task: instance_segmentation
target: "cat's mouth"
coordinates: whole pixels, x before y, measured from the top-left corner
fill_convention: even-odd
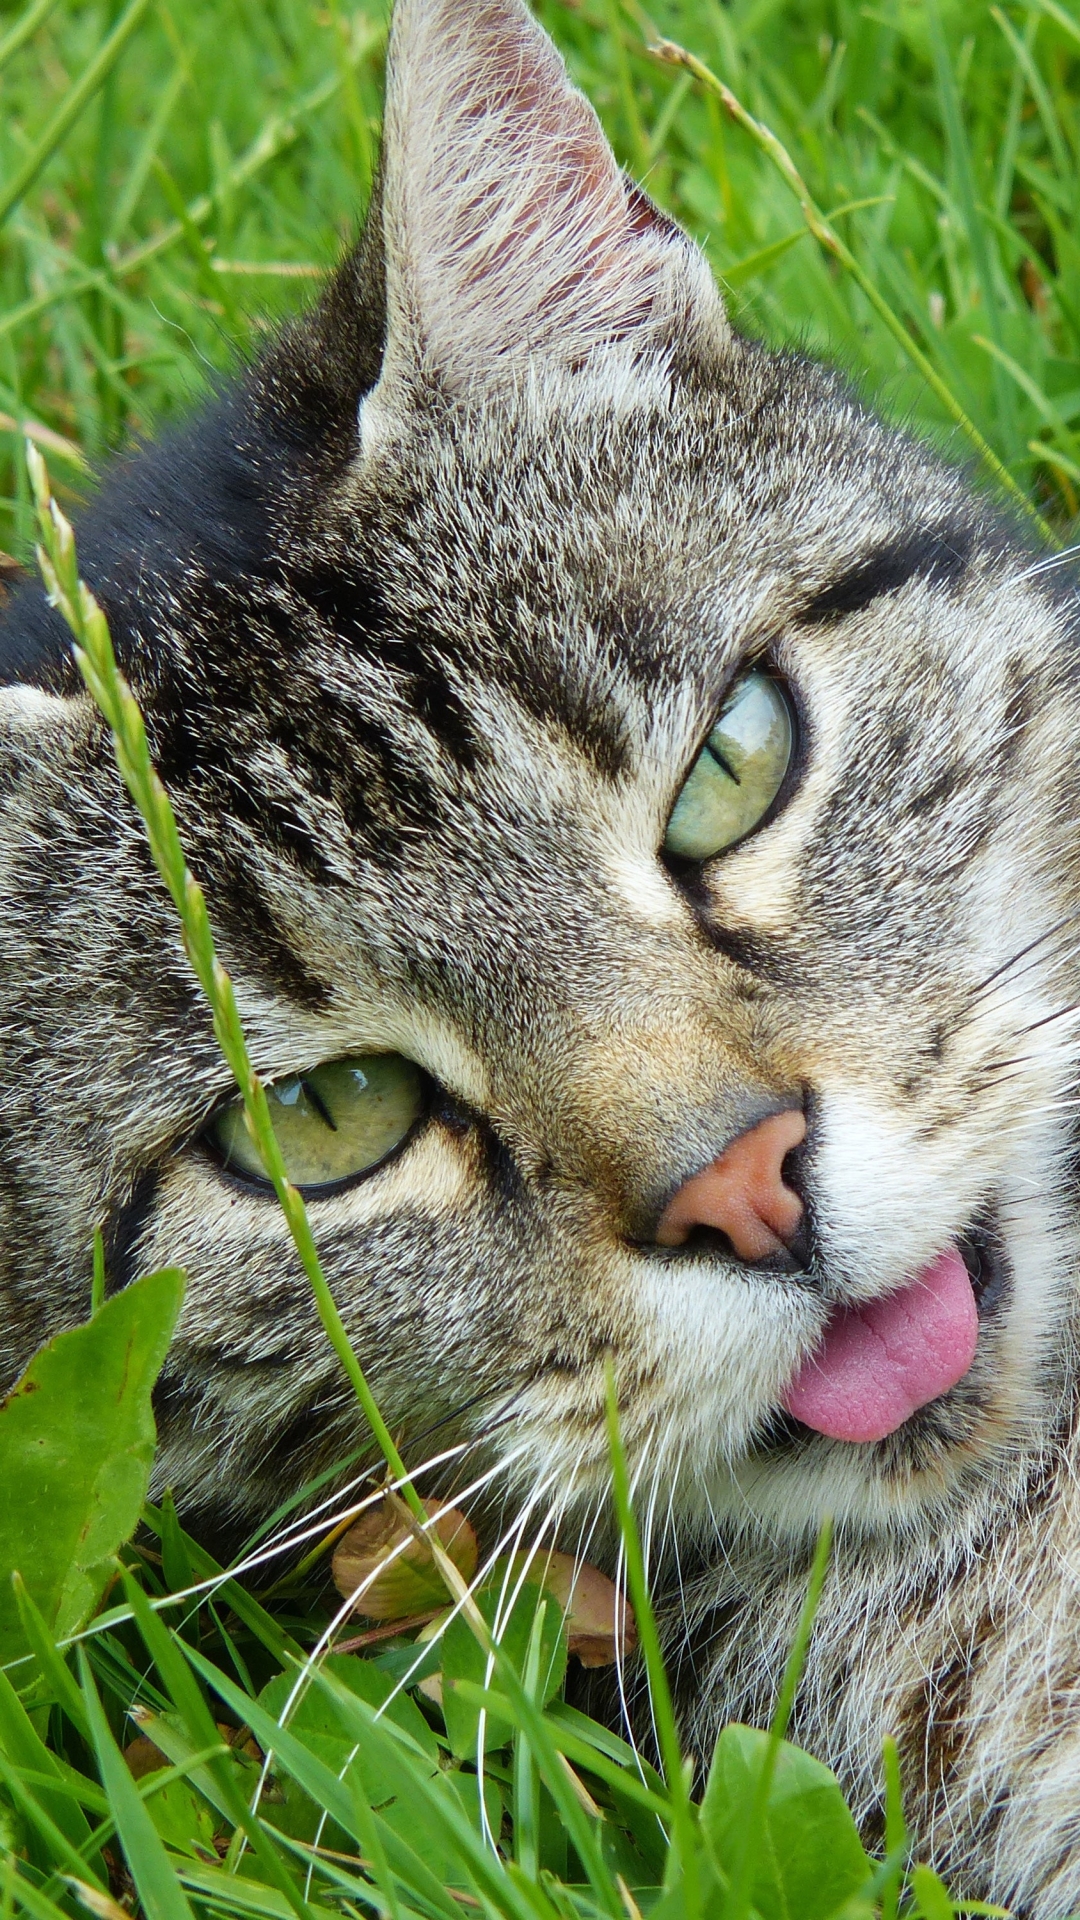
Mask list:
[[[783,1411],[802,1427],[823,1435],[855,1444],[881,1441],[904,1424],[915,1412],[951,1391],[971,1369],[978,1343],[980,1319],[992,1311],[1007,1283],[1005,1260],[996,1235],[983,1226],[957,1238],[911,1280],[891,1294],[857,1307],[842,1307],[833,1311],[816,1348],[807,1356],[782,1399]]]

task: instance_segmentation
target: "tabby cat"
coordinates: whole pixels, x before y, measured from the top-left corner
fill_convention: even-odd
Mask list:
[[[1075,1431],[1078,1220],[1071,1109],[1077,1074],[1080,722],[1075,591],[961,477],[870,415],[834,373],[736,336],[697,249],[618,169],[594,117],[520,0],[399,0],[391,39],[382,185],[364,235],[319,306],[181,432],[117,466],[79,524],[79,543],[172,798],[339,1304],[389,1421],[417,1452],[482,1441],[508,1510],[576,1527],[604,1492],[603,1363],[611,1352],[646,1516],[668,1515],[671,1635],[689,1744],[704,1755],[722,1721],[767,1714],[824,1511],[837,1515],[838,1541],[793,1732],[838,1771],[872,1838],[879,1818],[881,1735],[897,1735],[916,1841],[958,1888],[1044,1920],[1080,1904],[1080,1495]],[[160,1392],[161,1478],[204,1520],[247,1521],[359,1443],[358,1417],[267,1188],[106,737],[39,587],[23,587],[0,627],[1,1282],[7,1377],[49,1333],[86,1315],[91,1230],[103,1222],[113,1287],[167,1260],[187,1267],[188,1300]]]

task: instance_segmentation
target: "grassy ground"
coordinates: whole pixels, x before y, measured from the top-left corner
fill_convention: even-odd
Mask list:
[[[622,159],[703,242],[743,327],[839,360],[886,411],[968,452],[960,411],[1056,526],[1068,528],[1080,502],[1080,13],[1075,0],[1026,0],[1000,8],[978,0],[657,0],[651,17],[635,0],[542,0],[540,11],[599,110]],[[192,403],[213,373],[255,349],[272,320],[308,298],[362,212],[377,144],[385,25],[380,9],[286,0],[139,0],[75,6],[40,0],[27,17],[0,10],[0,410],[8,422],[31,418],[72,444],[53,458],[62,483],[78,479],[80,453],[94,460]],[[796,196],[769,157],[687,73],[657,63],[644,49],[657,30],[699,55],[784,142],[816,201],[912,345],[900,342],[857,279],[808,233]],[[30,525],[12,425],[0,427],[0,546],[20,550]],[[926,383],[918,352],[948,389],[952,405]],[[61,122],[82,91],[87,100],[66,130]],[[125,42],[110,64],[109,33]]]
[[[634,0],[541,0],[540,11],[599,110],[622,159],[703,243],[743,327],[839,361],[884,410],[977,462],[988,484],[1018,488],[1065,539],[1080,507],[1080,17],[1077,0],[731,0],[658,0],[650,18]],[[364,1715],[406,1647],[349,1666],[354,1699],[324,1691],[277,1770],[248,1847],[241,1818],[259,1762],[236,1729],[256,1727],[266,1752],[290,1663],[327,1618],[319,1597],[287,1575],[260,1607],[216,1576],[165,1505],[125,1561],[142,1627],[117,1614],[95,1626],[81,1664],[56,1655],[49,1628],[9,1609],[8,1628],[35,1648],[0,1691],[0,1908],[47,1920],[89,1909],[108,1920],[140,1903],[149,1920],[333,1914],[566,1916],[721,1913],[826,1915],[835,1887],[794,1829],[771,1834],[776,1858],[804,1880],[768,1891],[745,1847],[721,1859],[738,1780],[759,1829],[770,1816],[756,1749],[729,1742],[723,1781],[672,1871],[664,1831],[678,1844],[679,1796],[596,1729],[514,1705],[489,1769],[493,1824],[523,1875],[491,1866],[466,1728],[405,1716],[414,1748],[379,1748],[408,1834],[423,1816],[444,1819],[441,1884],[390,1872],[377,1895],[357,1864],[398,1832],[347,1786],[356,1730],[378,1745]],[[293,0],[110,0],[94,5],[35,0],[23,15],[0,5],[0,549],[26,556],[35,528],[20,444],[26,426],[45,448],[60,497],[74,496],[94,463],[192,405],[215,376],[255,350],[273,322],[311,297],[361,214],[377,149],[385,23],[380,12]],[[826,225],[810,233],[788,168],[690,72],[646,53],[658,33],[696,54],[781,141]],[[137,1698],[176,1766],[134,1789],[118,1758]],[[897,1913],[902,1837],[897,1797],[889,1815],[895,1867],[843,1910],[849,1917]],[[834,1795],[829,1857],[868,1871]],[[905,1913],[951,1913],[942,1889],[911,1879]],[[588,1786],[569,1806],[560,1742]],[[521,1674],[528,1693],[530,1661],[543,1635],[525,1620]],[[458,1837],[432,1784],[453,1776]],[[467,1636],[456,1653],[461,1676],[485,1677]],[[409,1785],[416,1740],[438,1770]],[[697,1895],[679,1879],[702,1834]],[[201,1579],[212,1585],[182,1609],[167,1597]],[[591,1889],[568,1892],[562,1879],[583,1875],[595,1839]],[[333,1843],[314,1867],[309,1848],[328,1833]],[[769,1767],[810,1766],[773,1749]],[[727,1893],[705,1884],[720,1860]],[[225,1725],[229,1744],[204,1757]]]

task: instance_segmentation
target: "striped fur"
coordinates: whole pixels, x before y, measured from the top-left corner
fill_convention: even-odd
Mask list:
[[[400,0],[392,44],[382,198],[321,306],[181,434],[119,466],[82,517],[80,551],[140,700],[262,1072],[273,1076],[367,1049],[404,1051],[430,1076],[428,1120],[397,1159],[310,1210],[336,1296],[390,1423],[422,1451],[461,1438],[502,1463],[501,1498],[564,1512],[569,1535],[603,1492],[602,1363],[614,1353],[628,1441],[671,1590],[668,1619],[688,1730],[703,1755],[726,1717],[767,1713],[822,1512],[838,1515],[840,1544],[798,1708],[798,1734],[840,1772],[874,1835],[882,1734],[899,1735],[916,1839],[965,1888],[1046,1920],[1080,1903],[1073,1764],[1079,1670],[1075,1407],[1077,939],[1080,698],[1074,589],[955,472],[875,419],[833,373],[734,336],[698,253],[616,170],[593,116],[518,0]],[[229,1087],[140,830],[41,592],[24,586],[0,623],[0,1290],[6,1374],[87,1307],[92,1228],[104,1222],[113,1286],[169,1258],[188,1267],[188,1300],[159,1395],[161,1473],[199,1522],[238,1526],[363,1441],[273,1203],[219,1168],[201,1134]],[[996,1262],[972,1372],[886,1442],[850,1448],[795,1428],[776,1409],[832,1305],[883,1295],[975,1228]],[[800,713],[801,759],[782,806],[764,830],[692,875],[659,858],[666,819],[735,670],[759,656],[785,677]],[[747,1269],[715,1247],[658,1248],[653,1230],[672,1192],[778,1101],[805,1100],[810,1130],[799,1173],[815,1244],[808,1272]]]

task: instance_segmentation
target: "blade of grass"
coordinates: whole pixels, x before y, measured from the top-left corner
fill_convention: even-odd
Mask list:
[[[725,84],[718,79],[706,65],[677,43],[664,38],[649,45],[650,54],[667,64],[686,67],[710,93],[720,100],[729,114],[771,160],[798,200],[807,226],[819,243],[843,265],[946,411],[976,451],[987,470],[1035,524],[1044,540],[1059,545],[1053,532],[912,337],[844,241],[829,224],[780,140],[762,123],[755,119]]]
[[[1028,443],[1028,450],[1038,458],[1045,460],[1055,465],[1072,480],[1080,482],[1080,465],[1046,444],[1037,440],[1033,440]]]
[[[39,562],[53,604],[59,609],[73,634],[75,658],[87,687],[111,730],[121,776],[145,825],[154,862],[179,914],[185,950],[211,1011],[215,1035],[241,1091],[246,1120],[281,1207],[328,1338],[352,1386],[359,1405],[414,1516],[422,1523],[428,1518],[357,1359],[322,1268],[302,1196],[289,1179],[271,1118],[264,1085],[252,1066],[231,980],[217,957],[204,895],[186,864],[170,800],[151,762],[141,710],[118,667],[104,613],[79,577],[72,528],[51,497],[46,468],[37,450],[30,446],[26,455],[36,498],[41,539]]]
[[[43,1815],[54,1824],[76,1855],[90,1837],[90,1827],[78,1806],[64,1790],[59,1765],[43,1742],[5,1673],[0,1669],[0,1751],[12,1768],[29,1770],[55,1777],[57,1790],[39,1793],[37,1797]],[[107,1884],[103,1866],[99,1862],[94,1872]]]
[[[62,100],[29,154],[8,183],[0,189],[0,226],[6,220],[56,152],[79,117],[104,82],[146,13],[151,0],[130,0],[130,4],[81,75]]]
[[[174,1872],[164,1846],[110,1730],[85,1652],[80,1646],[78,1653],[80,1681],[102,1784],[106,1790],[128,1866],[147,1920],[194,1920],[191,1906]]]
[[[881,1920],[897,1920],[899,1908],[899,1891],[903,1865],[907,1856],[908,1837],[903,1811],[898,1752],[895,1740],[890,1735],[883,1739],[883,1767],[885,1790],[885,1837],[886,1853],[889,1858],[898,1857],[898,1868],[881,1895]]]
[[[519,1729],[515,1736],[513,1752],[513,1835],[514,1857],[526,1878],[536,1879],[539,1869],[539,1832],[540,1810],[539,1780],[527,1736]],[[543,1626],[547,1602],[542,1602],[533,1616],[523,1678],[524,1686],[535,1702],[539,1692],[539,1665]]]
[[[682,1873],[683,1905],[689,1920],[694,1920],[702,1912],[697,1830],[671,1695],[633,1507],[627,1464],[622,1442],[613,1363],[609,1355],[606,1365],[606,1421],[614,1503],[623,1542],[629,1595],[637,1623],[639,1643],[645,1665],[664,1776],[671,1805],[671,1840]]]
[[[23,13],[0,42],[0,74],[20,50],[32,37],[54,10],[60,0],[35,0]]]
[[[8,1858],[12,1864],[12,1879],[18,1901],[24,1910],[36,1920],[71,1920],[70,1913],[58,1906],[29,1880],[25,1872],[16,1872],[16,1855],[10,1854]],[[96,1897],[104,1897],[94,1889]]]
[[[952,65],[937,0],[926,0],[926,12],[939,99],[958,201],[990,331],[997,345],[1002,345],[1001,306],[1002,291],[1000,274],[994,274],[985,226],[978,208],[970,149]],[[996,406],[1010,458],[1015,458],[1019,445],[1014,396],[1004,379],[1000,368],[995,365],[993,372]]]
[[[229,1912],[244,1915],[262,1916],[264,1920],[290,1920],[291,1909],[281,1896],[275,1897],[274,1890],[249,1880],[230,1875],[223,1869],[191,1860],[176,1861],[177,1873],[183,1884],[199,1897],[200,1906],[205,1905],[212,1913]]]
[[[649,143],[645,133],[631,75],[625,40],[625,32],[618,0],[604,0],[609,42],[614,57],[618,96],[636,172],[640,175],[648,171],[650,163]]]
[[[1070,16],[1062,5],[1058,4],[1058,0],[1033,0],[1033,4],[1043,13],[1053,20],[1066,34],[1080,44],[1080,23]]]
[[[397,1883],[396,1891],[413,1903],[412,1911],[419,1912],[427,1920],[462,1920],[460,1901],[467,1903],[466,1911],[474,1911],[483,1904],[473,1895],[454,1889],[444,1888],[413,1846],[405,1840],[386,1822],[375,1819],[382,1828],[389,1873]],[[348,1874],[339,1862],[321,1853],[311,1844],[283,1833],[282,1846],[302,1863],[308,1874],[319,1873],[337,1890],[346,1890],[355,1897],[363,1884],[365,1900],[371,1902],[374,1890],[370,1882],[360,1882],[355,1874]],[[357,1864],[371,1872],[374,1868],[374,1860],[357,1855]],[[555,1916],[547,1915],[544,1920],[555,1920]]]
[[[751,1883],[757,1842],[762,1830],[776,1764],[787,1729],[806,1655],[828,1567],[833,1529],[831,1517],[826,1516],[820,1530],[798,1628],[787,1660],[769,1730],[769,1740],[756,1788],[738,1865],[733,1874],[723,1920],[749,1920]]]
[[[1020,38],[1012,24],[998,6],[991,6],[990,14],[1008,42],[1018,69],[1026,81],[1039,114],[1055,165],[1063,178],[1068,178],[1071,172],[1070,157],[1056,112],[1033,57],[1030,44]]]
[[[55,1700],[89,1745],[90,1730],[81,1693],[55,1642],[45,1620],[30,1594],[20,1573],[16,1572],[11,1577],[23,1630],[37,1660],[45,1681]]]
[[[291,1658],[304,1659],[304,1650],[239,1582],[229,1577],[228,1572],[181,1528],[177,1529],[197,1582],[216,1581],[214,1590],[219,1600],[230,1608],[250,1631],[284,1667]],[[148,1502],[143,1509],[143,1520],[160,1540],[163,1524],[161,1511]]]
[[[0,1750],[0,1781],[36,1837],[49,1867],[63,1866],[66,1870],[84,1874],[91,1871],[80,1849],[73,1844],[64,1828],[46,1809],[40,1789],[34,1793],[23,1781],[20,1769],[10,1761],[4,1752]],[[81,1810],[68,1798],[64,1812],[81,1816]],[[49,1795],[54,1803],[61,1796]],[[33,1864],[41,1866],[40,1856]]]
[[[149,126],[132,163],[110,219],[106,253],[117,246],[130,221],[147,182],[170,118],[189,79],[189,75],[183,64],[177,64],[159,100]]]
[[[1068,426],[1051,401],[1029,372],[995,342],[979,334],[972,334],[973,342],[1000,364],[1020,389],[1031,401],[1068,451],[1074,456],[1080,451],[1080,439]]]
[[[123,1575],[126,1596],[145,1643],[195,1750],[220,1746],[219,1732],[187,1661],[180,1650],[183,1643],[167,1629],[130,1575]],[[292,1880],[260,1821],[251,1813],[235,1773],[232,1758],[223,1756],[205,1761],[207,1772],[217,1790],[216,1799],[233,1825],[244,1833],[263,1871],[285,1897],[301,1920],[308,1920],[309,1907]],[[241,1694],[238,1710],[244,1723],[252,1704],[247,1694]]]
[[[727,286],[738,288],[766,271],[780,259],[797,243],[807,238],[807,229],[802,227],[776,241],[717,269],[718,276]]]

